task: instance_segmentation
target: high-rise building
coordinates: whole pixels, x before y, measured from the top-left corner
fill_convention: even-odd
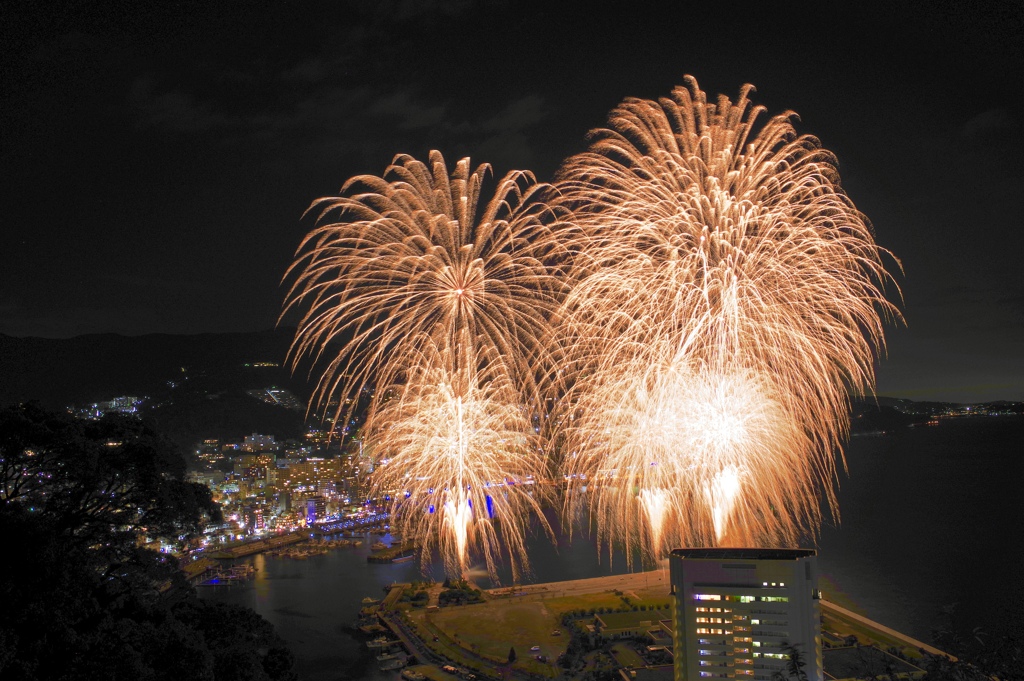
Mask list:
[[[777,671],[786,679],[797,656],[805,665],[801,668],[809,681],[821,681],[823,677],[817,564],[815,550],[806,549],[705,548],[673,550],[670,557],[670,576],[674,601],[674,648],[676,681],[696,681],[719,679],[747,679],[753,681],[770,681]]]
[[[315,521],[323,519],[327,515],[326,502],[324,496],[315,496],[306,499],[306,514],[307,524],[312,525]]]
[[[254,432],[251,436],[245,436],[243,445],[240,447],[245,451],[252,452],[271,451],[277,449],[278,445],[273,435],[262,435]]]

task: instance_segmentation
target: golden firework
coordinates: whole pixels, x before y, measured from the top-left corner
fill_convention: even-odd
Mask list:
[[[547,481],[546,459],[532,424],[531,414],[503,371],[485,375],[470,362],[452,370],[453,362],[442,353],[419,359],[403,384],[394,387],[393,395],[375,410],[366,427],[366,438],[374,442],[383,460],[372,476],[372,495],[378,499],[391,498],[392,530],[422,542],[424,563],[435,549],[441,552],[449,574],[466,574],[470,554],[481,555],[492,577],[503,554],[509,559],[515,580],[528,568],[524,529],[530,516],[539,517],[541,526],[550,532],[540,511],[542,498],[551,488],[540,483]]]
[[[573,212],[578,230],[573,288],[561,310],[559,383],[566,396],[556,427],[572,498],[586,486],[600,534],[608,543],[642,544],[657,557],[671,545],[730,544],[791,544],[820,523],[819,487],[834,510],[835,457],[848,430],[849,391],[864,392],[874,388],[873,361],[883,345],[883,319],[899,315],[883,294],[887,275],[867,221],[840,188],[835,159],[812,137],[795,133],[789,112],[755,125],[764,108],[751,105],[745,85],[735,103],[722,95],[712,104],[691,77],[659,102],[629,98],[611,112],[608,128],[591,132],[591,149],[567,160],[556,182],[561,204]]]
[[[323,368],[311,403],[323,407],[334,398],[340,403],[334,416],[347,419],[361,387],[376,386],[367,408],[367,438],[379,438],[392,460],[373,485],[379,491],[410,475],[420,501],[419,489],[448,490],[453,494],[431,514],[445,522],[403,520],[419,543],[458,549],[449,563],[465,566],[467,548],[472,542],[461,533],[478,536],[489,567],[493,568],[495,525],[520,562],[526,562],[521,537],[529,517],[504,510],[523,510],[519,502],[482,517],[479,504],[472,511],[461,481],[497,484],[508,476],[542,475],[542,465],[521,445],[535,435],[530,422],[540,405],[536,379],[545,363],[547,323],[563,285],[544,264],[555,244],[542,218],[546,206],[534,199],[540,187],[529,172],[512,171],[500,179],[490,201],[482,198],[489,165],[472,168],[468,157],[459,161],[450,175],[441,154],[432,150],[427,164],[405,155],[398,156],[382,176],[356,176],[343,185],[342,196],[319,199],[309,209],[318,213],[318,226],[304,239],[286,278],[294,278],[284,309],[303,311],[290,353],[294,367],[304,358]],[[417,414],[419,408],[453,428],[475,433],[464,449],[444,450]],[[442,419],[442,412],[458,403],[461,416]],[[498,437],[506,444],[487,454],[481,442],[494,443]],[[488,529],[472,530],[470,515],[483,523]],[[451,503],[454,511],[435,512]]]

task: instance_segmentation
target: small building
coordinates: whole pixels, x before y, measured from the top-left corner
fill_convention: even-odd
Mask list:
[[[632,669],[620,669],[619,672],[622,681],[673,681],[673,665],[659,665]]]
[[[594,630],[605,638],[645,637],[650,630],[660,628],[660,620],[670,617],[670,613],[658,610],[632,611],[597,614],[595,618],[597,625]]]

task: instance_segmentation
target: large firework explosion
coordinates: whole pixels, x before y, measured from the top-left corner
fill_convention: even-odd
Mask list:
[[[503,371],[487,376],[470,362],[453,371],[453,362],[440,355],[422,358],[368,422],[365,437],[374,443],[384,460],[374,473],[376,495],[394,497],[392,531],[416,538],[423,544],[422,558],[425,564],[435,547],[443,557],[449,574],[465,575],[471,546],[482,555],[489,573],[494,576],[501,554],[507,556],[516,580],[528,565],[522,524],[533,515],[543,520],[541,503],[552,490],[547,481],[546,459],[532,424],[531,414]]]
[[[835,458],[848,429],[849,393],[869,391],[874,385],[873,362],[883,343],[882,321],[899,313],[883,296],[887,275],[869,225],[840,188],[835,159],[812,137],[795,133],[789,112],[756,126],[763,108],[751,106],[747,85],[734,103],[722,95],[712,104],[691,77],[659,102],[629,98],[612,111],[607,128],[591,132],[591,149],[566,161],[556,182],[561,204],[572,210],[579,230],[573,288],[560,312],[561,354],[558,382],[565,394],[556,434],[570,488],[567,508],[577,504],[584,491],[603,541],[641,547],[656,558],[672,546],[793,544],[801,535],[818,530],[821,493],[834,511]]]
[[[392,498],[392,511],[404,502],[405,490],[417,495],[399,514],[415,541],[444,548],[448,565],[465,566],[469,549],[478,548],[493,569],[495,523],[520,564],[527,562],[521,539],[528,517],[477,496],[486,484],[546,473],[536,451],[530,419],[539,407],[536,379],[544,362],[547,319],[564,285],[542,264],[554,243],[540,217],[546,207],[532,200],[539,187],[530,173],[513,171],[501,178],[490,200],[481,202],[488,165],[472,169],[468,158],[460,160],[450,174],[440,153],[431,151],[427,164],[405,155],[398,156],[382,176],[358,176],[345,183],[340,196],[320,199],[309,209],[318,213],[318,225],[302,242],[287,277],[294,278],[285,309],[303,310],[291,352],[293,366],[305,358],[323,369],[312,402],[322,407],[337,398],[336,418],[348,417],[346,403],[366,384],[377,387],[368,407],[366,433],[384,444],[393,462],[372,478],[372,494],[382,499],[402,478],[414,481]],[[422,489],[445,490],[449,500],[434,504],[432,514]],[[422,501],[422,513],[433,518],[413,520],[410,509]],[[522,510],[521,500],[509,502],[509,509]],[[438,444],[453,438],[459,445]],[[429,412],[436,423],[422,421]]]

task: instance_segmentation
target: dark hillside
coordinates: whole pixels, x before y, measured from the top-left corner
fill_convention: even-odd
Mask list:
[[[304,376],[294,381],[283,363],[294,329],[280,329],[248,333],[181,335],[156,334],[132,337],[109,334],[86,335],[68,339],[21,338],[0,335],[0,405],[36,399],[49,408],[59,409],[71,404],[85,404],[121,395],[156,395],[167,389],[169,381],[178,383],[186,375],[192,380],[201,375],[215,374],[257,362],[279,363],[281,367],[264,367],[246,377],[238,376],[238,388],[252,378],[253,388],[274,382],[293,391],[304,400],[306,395]]]

